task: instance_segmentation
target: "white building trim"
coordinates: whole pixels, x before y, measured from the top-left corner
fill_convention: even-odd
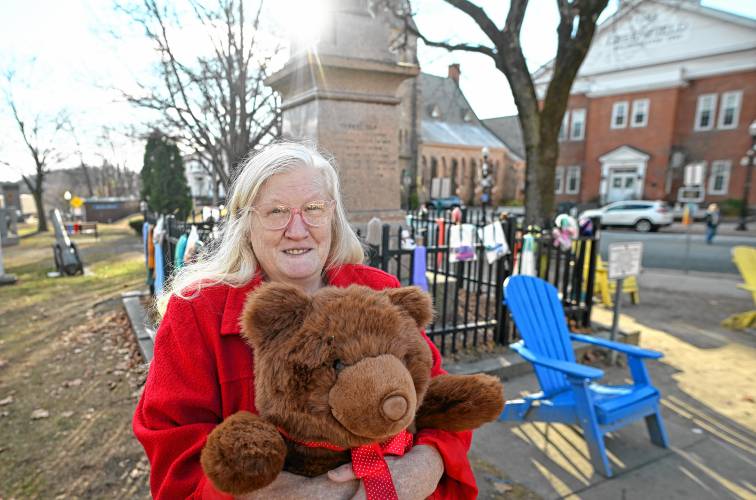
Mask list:
[[[707,193],[711,195],[724,195],[728,194],[732,164],[730,160],[714,160],[711,164],[709,179],[708,180]],[[718,177],[722,178],[720,189],[716,189],[716,181]]]
[[[648,123],[650,110],[650,101],[647,97],[643,99],[637,99],[632,101],[632,111],[630,117],[630,126],[633,128],[639,128],[646,127]],[[638,116],[641,116],[641,120],[637,121]]]
[[[642,199],[647,165],[650,155],[629,146],[622,146],[598,158],[601,164],[601,176],[599,190],[601,204],[606,203],[610,197],[610,182],[613,172],[632,172],[635,176],[634,189],[633,198]]]
[[[628,101],[618,101],[613,103],[612,110],[610,126],[611,129],[623,129],[627,127],[630,108]]]
[[[742,102],[743,91],[740,90],[721,93],[720,106],[718,115],[717,126],[718,129],[735,129],[738,127]],[[732,108],[731,123],[727,124],[726,125],[727,111]]]

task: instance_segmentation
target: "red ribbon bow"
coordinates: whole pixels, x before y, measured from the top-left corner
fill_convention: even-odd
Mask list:
[[[413,440],[412,434],[404,430],[381,444],[375,443],[351,449],[352,465],[355,476],[363,481],[366,491],[367,500],[399,500],[397,495],[388,466],[384,458],[385,455],[403,456],[412,446]],[[286,438],[296,443],[309,447],[329,449],[335,451],[344,451],[345,449],[327,442],[315,441],[300,441],[293,438],[280,427],[278,427],[279,432]]]
[[[401,456],[412,447],[413,435],[405,430],[383,443],[364,445],[351,450],[353,471],[356,477],[363,480],[368,500],[399,500],[397,495],[388,466],[384,458],[386,454]]]

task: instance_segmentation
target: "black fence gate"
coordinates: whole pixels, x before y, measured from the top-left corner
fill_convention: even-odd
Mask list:
[[[450,262],[452,250],[448,244],[452,222],[450,212],[410,212],[406,226],[383,224],[380,245],[370,245],[369,264],[395,275],[403,285],[412,285],[416,251],[403,243],[402,231],[408,231],[411,238],[426,247],[425,269],[429,292],[433,297],[436,314],[434,321],[426,331],[444,355],[489,342],[507,345],[517,340],[518,336],[504,301],[503,284],[508,276],[522,272],[522,248],[524,232],[519,226],[519,220],[509,219],[501,222],[511,252],[489,265],[482,242],[475,244],[476,259],[462,262]],[[590,323],[598,240],[592,236],[576,238],[568,250],[555,246],[549,231],[530,230],[536,245],[533,253],[535,275],[549,281],[558,289],[568,320],[576,327],[588,327]],[[463,212],[461,222],[472,224],[478,229],[488,224],[482,212]]]

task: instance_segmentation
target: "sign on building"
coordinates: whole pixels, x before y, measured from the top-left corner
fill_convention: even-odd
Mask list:
[[[609,245],[609,250],[608,275],[609,279],[619,279],[640,274],[642,254],[642,242],[627,242],[625,243],[613,243]]]

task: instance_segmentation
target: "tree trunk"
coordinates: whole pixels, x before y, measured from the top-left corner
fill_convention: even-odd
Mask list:
[[[35,188],[32,194],[34,199],[38,215],[38,225],[37,232],[47,232],[48,230],[47,219],[44,207],[43,200],[43,192],[40,185]]]
[[[88,197],[93,197],[94,193],[91,179],[89,173],[88,169],[84,163],[82,161],[81,166],[84,175],[87,187],[88,193]]]

